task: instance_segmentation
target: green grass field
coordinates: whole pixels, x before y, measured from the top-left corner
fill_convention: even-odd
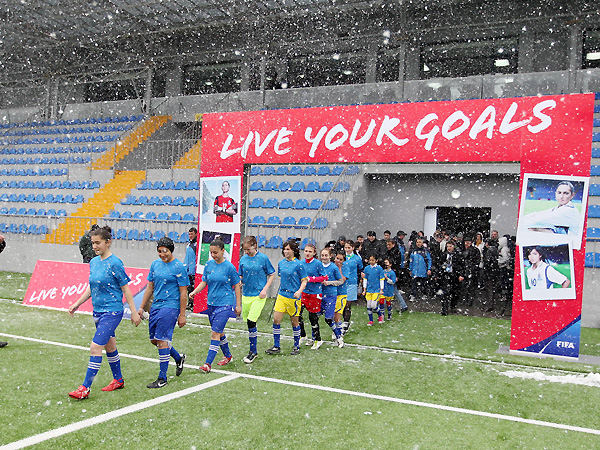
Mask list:
[[[244,323],[230,321],[227,332],[235,360],[223,370],[201,375],[194,367],[203,364],[209,341],[207,319],[194,316],[186,327],[175,331],[174,346],[188,355],[187,366],[181,377],[174,377],[174,367],[169,367],[169,385],[152,391],[144,386],[158,376],[157,350],[148,342],[146,321],[136,328],[125,320],[117,331],[126,389],[106,393],[99,389],[111,380],[109,365],[104,360],[88,401],[70,400],[66,394],[82,382],[89,355],[88,347],[94,328],[90,315],[69,316],[66,312],[25,307],[16,301],[0,301],[0,340],[9,340],[9,346],[0,350],[0,421],[3,425],[0,447],[14,442],[72,424],[86,426],[35,444],[33,448],[81,449],[86,448],[118,449],[293,448],[325,449],[343,446],[390,449],[593,449],[600,443],[598,419],[600,412],[600,387],[506,377],[503,373],[511,371],[576,377],[599,371],[597,366],[495,353],[499,345],[509,345],[511,321],[461,316],[441,316],[429,313],[407,313],[381,325],[367,327],[364,307],[353,310],[354,328],[347,334],[347,347],[340,349],[328,343],[316,351],[303,346],[300,356],[290,357],[291,339],[282,340],[283,354],[275,357],[263,353],[272,343],[268,301],[259,323],[259,357],[251,366],[241,362],[249,347]],[[582,329],[581,353],[600,357],[600,329]],[[589,429],[577,431],[517,420],[533,420]],[[139,404],[152,399],[164,402],[137,410]],[[0,297],[5,297],[4,274],[0,274]],[[289,322],[283,324],[283,336],[291,337]],[[113,418],[120,409],[129,407],[134,410]],[[93,424],[81,421],[98,418],[107,420]],[[323,338],[331,335],[322,323]],[[180,398],[165,397],[179,392]]]
[[[554,200],[536,200],[526,199],[524,207],[524,213],[526,214],[543,211],[557,206],[557,202],[553,199]],[[582,206],[580,202],[575,202],[573,203],[580,213]]]

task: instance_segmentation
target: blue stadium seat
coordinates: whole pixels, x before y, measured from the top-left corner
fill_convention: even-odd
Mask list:
[[[133,219],[143,219],[144,217],[144,213],[141,211],[136,211],[133,215]]]
[[[264,200],[261,198],[254,198],[251,203],[250,202],[249,208],[259,208],[263,207],[264,203]]]
[[[592,158],[600,158],[600,147],[596,148],[592,148]]]
[[[339,200],[335,199],[328,199],[323,208],[323,209],[328,210],[333,210],[339,208],[340,205]]]
[[[46,234],[48,233],[48,229],[47,225],[43,224],[38,227],[37,234],[41,235],[42,234]]]
[[[3,207],[1,208],[0,209],[0,215],[7,215],[8,213],[8,208],[4,207]]]
[[[313,229],[323,229],[327,227],[328,225],[328,220],[325,218],[324,218],[321,217],[316,219],[312,226]]]
[[[190,197],[192,196],[185,198],[185,202],[184,205],[187,206],[198,206],[198,201],[196,197]]]
[[[148,201],[148,205],[156,206],[160,206],[163,204],[159,196],[151,196]]]
[[[317,175],[320,176],[324,176],[331,175],[331,172],[329,166],[320,166],[318,170],[317,171]]]
[[[268,166],[263,169],[263,175],[275,175],[276,171],[274,167],[270,166]]]
[[[311,219],[308,217],[301,217],[298,221],[295,227],[295,228],[299,229],[308,228],[311,222]]]
[[[139,240],[139,230],[135,229],[130,229],[127,233],[127,240]]]
[[[260,175],[262,174],[262,170],[260,166],[252,166],[250,173],[251,176],[255,176]]]
[[[291,199],[287,198],[286,199],[282,199],[279,205],[279,209],[289,209],[293,208],[293,202]]]
[[[278,207],[278,200],[274,198],[270,198],[272,199],[269,199],[264,203],[263,208],[269,209],[273,209]]]
[[[265,224],[265,222],[266,222],[264,217],[259,215],[252,218],[250,218],[248,225],[251,226],[260,226]]]
[[[157,241],[163,237],[165,236],[165,232],[161,230],[158,230],[154,232],[153,236],[153,240]]]
[[[308,200],[304,198],[299,198],[295,203],[293,209],[308,209]]]
[[[349,182],[341,181],[339,182],[338,182],[334,189],[334,192],[344,192],[349,190],[350,188],[350,184]]]
[[[164,184],[161,180],[154,182],[152,185],[152,189],[155,190],[164,190],[165,188]]]
[[[117,219],[120,218],[120,212],[115,210],[111,210],[109,213],[109,218]]]
[[[279,236],[272,236],[271,238],[265,246],[267,248],[277,249],[283,247],[283,239]]]
[[[162,212],[158,214],[157,219],[159,221],[168,221],[169,217],[169,216],[166,212]]]
[[[19,208],[17,211],[17,215],[26,215],[27,211],[26,208]]]
[[[265,247],[266,243],[266,237],[263,235],[258,235],[257,238],[257,243],[259,248]]]
[[[589,189],[589,195],[592,196],[600,196],[600,184],[590,184]]]
[[[321,199],[313,199],[308,207],[308,209],[314,210],[318,210],[321,206],[323,204],[323,200]]]
[[[194,181],[190,181],[187,186],[187,190],[199,190],[199,182],[195,180]]]
[[[305,186],[304,192],[313,192],[318,191],[320,186],[318,182],[314,181],[311,182],[310,181],[306,187]]]
[[[182,217],[180,213],[174,212],[176,213],[172,213],[169,218],[169,221],[181,221]]]
[[[53,217],[57,215],[57,214],[56,210],[52,208],[53,209],[48,209],[46,213],[47,216]]]
[[[174,190],[185,190],[186,188],[186,182],[184,181],[180,181],[174,186]]]
[[[66,217],[67,215],[67,213],[65,209],[59,209],[56,214],[56,216],[61,217]]]
[[[344,171],[344,166],[334,166],[332,170],[331,171],[331,175],[333,176],[337,176],[341,175]]]
[[[190,213],[183,214],[182,221],[187,222],[196,222],[196,218],[194,214]]]
[[[284,176],[288,175],[289,171],[289,170],[287,166],[279,166],[276,171],[276,175],[279,176]]]
[[[325,181],[319,189],[320,192],[329,192],[333,189],[334,185],[334,183],[330,181]]]
[[[263,186],[262,182],[258,181],[256,181],[252,183],[250,187],[250,191],[259,191],[263,190]]]
[[[139,240],[142,240],[149,241],[153,240],[152,232],[148,229],[145,229],[141,232]]]
[[[114,233],[114,238],[117,239],[126,239],[127,237],[127,230],[123,229],[117,229]]]
[[[278,189],[280,192],[284,192],[289,190],[291,189],[291,185],[289,181],[282,181],[279,185]]]
[[[136,205],[147,205],[148,203],[148,197],[146,196],[141,196],[137,198]]]
[[[346,169],[346,174],[349,175],[355,175],[361,172],[358,166],[354,165],[355,166],[348,166]]]
[[[169,196],[163,196],[161,199],[162,204],[165,205],[172,205],[173,203],[173,199]],[[181,197],[180,197],[181,199],[183,198]]]
[[[296,225],[296,221],[294,217],[290,216],[288,216],[283,219],[281,223],[281,227],[286,228],[291,228],[295,226]]]
[[[587,229],[587,233],[586,235],[587,239],[600,239],[600,228],[596,227],[588,227]]]
[[[164,184],[164,190],[173,190],[175,189],[175,185],[174,181],[170,180]]]
[[[152,183],[148,181],[144,181],[137,189],[142,190],[148,190],[152,188]]]
[[[272,227],[280,225],[281,220],[280,219],[278,216],[271,216],[269,217],[268,218],[266,224],[267,227]]]
[[[295,192],[300,192],[304,190],[305,189],[305,185],[304,182],[300,181],[297,181],[296,183],[295,181],[290,190],[290,191]]]
[[[277,189],[277,183],[273,181],[269,181],[265,183],[262,190],[265,191],[276,191]]]
[[[585,267],[596,268],[600,268],[600,253],[596,252],[589,252],[585,254]]]
[[[134,216],[133,215],[131,211],[123,211],[125,212],[121,213],[121,219],[130,219]]]
[[[302,174],[302,168],[299,166],[292,166],[288,174],[288,175],[293,176],[303,175]]]
[[[27,209],[27,210],[25,214],[28,215],[35,216],[37,211],[35,208],[31,208]]]
[[[47,203],[52,203],[54,199],[54,198],[53,194],[46,194],[44,197],[44,202]]]
[[[311,166],[307,166],[304,168],[303,175],[306,176],[312,176],[316,175],[317,171],[316,171],[315,167]]]
[[[43,208],[39,208],[41,209],[38,209],[35,215],[38,216],[46,216],[47,214],[46,210]]]

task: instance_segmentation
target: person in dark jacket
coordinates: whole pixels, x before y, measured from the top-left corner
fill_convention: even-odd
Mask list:
[[[93,257],[97,256],[92,246],[91,236],[91,232],[99,228],[98,224],[93,224],[90,230],[85,233],[80,239],[79,244],[79,249],[83,259],[83,263],[89,263]]]
[[[472,245],[472,239],[470,236],[466,236],[463,241],[464,245],[464,250],[462,251],[462,255],[464,263],[464,272],[465,282],[463,286],[464,300],[468,307],[472,306],[477,293],[477,289],[479,270],[479,265],[481,261],[481,255],[479,250]]]
[[[413,301],[417,299],[418,291],[421,290],[421,296],[426,298],[426,285],[427,279],[431,276],[432,260],[431,256],[428,250],[424,245],[422,238],[417,238],[415,242],[415,247],[411,250],[409,258],[409,265],[410,275],[412,279],[412,285],[411,296],[413,297]]]
[[[491,311],[494,309],[495,299],[499,298],[501,290],[501,275],[498,260],[499,254],[497,245],[498,241],[492,238],[486,239],[486,242],[483,256],[484,270],[483,268],[484,278],[484,296],[482,308],[487,311]]]
[[[455,312],[460,290],[459,284],[465,279],[464,274],[464,263],[461,254],[455,249],[456,243],[452,239],[446,243],[446,249],[437,263],[436,273],[438,274],[438,294],[441,298],[442,308],[442,315]]]
[[[364,241],[362,245],[362,250],[360,253],[365,267],[369,264],[369,260],[370,256],[374,256],[378,264],[381,263],[387,252],[384,242],[377,239],[375,231],[367,231],[367,240]]]

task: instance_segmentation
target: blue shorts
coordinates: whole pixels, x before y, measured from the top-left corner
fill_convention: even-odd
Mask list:
[[[323,296],[321,304],[321,312],[326,319],[333,319],[334,315],[337,298],[336,294],[332,296]]]
[[[117,312],[93,312],[93,318],[96,328],[96,332],[92,341],[94,343],[101,346],[105,346],[113,336],[115,338],[115,332],[122,319],[124,313],[122,310]]]
[[[235,314],[234,306],[230,305],[218,306],[210,306],[210,304],[207,308],[207,312],[211,326],[211,330],[218,333],[223,333],[228,320],[232,315],[232,313]]]
[[[149,319],[149,334],[150,340],[157,340],[171,342],[172,340],[174,330],[179,314],[180,310],[178,309],[166,307],[160,308],[151,308]]]
[[[358,286],[355,284],[348,284],[347,289],[347,301],[357,301],[357,296]]]

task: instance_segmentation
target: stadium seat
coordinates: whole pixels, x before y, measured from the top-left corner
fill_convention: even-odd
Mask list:
[[[26,215],[27,211],[26,208],[19,208],[17,211],[17,215]]]
[[[65,209],[59,209],[56,214],[56,216],[61,217],[66,217],[67,215],[67,213]]]
[[[48,228],[47,225],[43,224],[39,226],[37,232],[38,235],[45,234],[49,233],[48,232]]]
[[[180,213],[174,212],[176,213],[172,213],[169,218],[169,221],[181,221],[182,217]]]
[[[170,180],[164,184],[163,190],[173,190],[175,189],[175,185],[174,181]]]
[[[262,170],[260,166],[252,166],[250,173],[251,176],[255,176],[260,175],[262,174]]]
[[[194,197],[190,196],[185,199],[184,206],[198,206],[198,201],[196,197]]]
[[[276,171],[274,167],[270,166],[266,166],[263,170],[263,175],[275,175],[276,173]]]
[[[33,234],[33,235],[37,234],[37,225],[35,224],[30,224],[27,230],[27,234]]]
[[[316,175],[317,171],[314,166],[307,166],[304,168],[303,175],[306,176],[312,176]]]
[[[164,184],[161,180],[154,182],[152,185],[152,189],[155,190],[164,190],[165,188]]]
[[[301,217],[297,222],[296,226],[294,227],[297,229],[303,229],[308,228],[311,222],[311,219],[308,217]]]
[[[167,236],[172,240],[175,242],[176,242],[179,240],[179,236],[178,232],[174,231],[170,231]]]
[[[280,225],[281,220],[280,219],[278,216],[271,216],[269,217],[268,218],[266,224],[267,227],[274,227]]]
[[[334,183],[330,181],[325,181],[319,189],[319,192],[329,192],[333,189],[334,185]]]
[[[182,221],[187,222],[196,222],[196,218],[194,214],[190,213],[183,214]]]
[[[265,247],[266,243],[266,237],[263,235],[258,235],[257,238],[257,243],[259,248]]]
[[[291,186],[290,182],[286,181],[282,181],[279,185],[278,189],[280,192],[284,192],[290,190]]]
[[[260,226],[265,224],[265,219],[264,217],[259,215],[252,218],[250,218],[248,225],[251,226]]]
[[[600,268],[600,253],[596,252],[589,252],[585,254],[585,267],[596,268]]]
[[[350,183],[342,181],[341,181],[339,182],[338,182],[334,189],[334,192],[345,192],[349,190],[350,188]]]
[[[262,189],[264,191],[276,191],[277,189],[277,183],[273,181],[269,181],[265,183]]]
[[[340,205],[339,200],[335,199],[328,199],[324,206],[323,205],[323,209],[328,210],[333,210],[339,208]]]
[[[592,158],[600,158],[600,147],[596,147],[598,148],[592,148]]]
[[[292,166],[288,174],[288,175],[293,176],[303,175],[302,174],[302,168],[299,166]]]
[[[187,231],[183,231],[179,236],[179,239],[176,241],[179,243],[188,243],[189,241],[189,234]]]
[[[256,181],[252,183],[250,187],[250,191],[259,191],[263,190],[263,186],[262,182],[258,181]]]
[[[307,184],[304,190],[304,192],[313,192],[318,191],[320,186],[318,182],[314,181],[312,181]]]
[[[184,181],[180,181],[174,186],[174,190],[185,190],[186,188],[186,182]]]
[[[349,175],[355,175],[359,173],[360,173],[360,171],[359,167],[354,165],[355,166],[348,166],[346,169],[346,174]]]
[[[130,229],[127,233],[127,240],[139,240],[140,234],[139,235],[139,230],[135,229]]]
[[[325,218],[320,217],[315,220],[312,226],[313,229],[323,229],[327,227],[328,225],[328,220]]]
[[[168,221],[169,217],[169,215],[165,212],[160,212],[157,217],[157,221]]]
[[[199,190],[199,182],[195,180],[194,181],[190,181],[187,186],[187,190]]]
[[[249,205],[249,208],[259,208],[263,207],[264,203],[264,200],[261,198],[254,198]]]
[[[600,239],[600,228],[596,227],[588,227],[587,230],[586,238],[589,239]]]
[[[322,207],[323,201],[322,199],[313,199],[307,209],[316,210],[317,210]]]
[[[303,239],[300,244],[300,249],[303,250],[309,243],[316,246],[316,241],[312,238],[307,237]]]
[[[161,199],[162,205],[166,205],[166,206],[174,204],[173,203],[173,199],[169,196],[163,196]],[[182,199],[182,197],[179,198]]]
[[[49,209],[46,211],[46,215],[52,217],[56,216],[57,214],[56,210],[54,209]]]
[[[279,205],[279,209],[289,209],[293,208],[293,202],[291,199],[287,198],[286,199],[282,199]]]
[[[153,240],[157,241],[163,237],[165,236],[165,232],[161,230],[158,230],[154,232],[153,236]]]
[[[283,219],[281,223],[281,227],[286,228],[291,228],[296,225],[296,221],[294,217],[290,216],[288,216]]]
[[[159,206],[163,205],[163,203],[159,196],[151,196],[148,201],[148,204],[151,205],[155,206],[153,205]]]
[[[290,190],[292,192],[300,192],[304,190],[305,189],[305,185],[304,182],[300,181],[297,181],[296,183],[295,181]]]
[[[152,183],[148,182],[150,181],[145,181],[136,189],[141,190],[148,190],[152,188]]]
[[[278,176],[284,176],[288,175],[289,171],[289,170],[287,166],[280,166],[276,169],[276,173],[274,173]]]
[[[142,196],[138,197],[135,204],[138,205],[147,205],[148,203],[148,197],[146,196]]]
[[[324,176],[331,175],[331,172],[329,166],[320,166],[317,171],[317,175],[320,176]]]
[[[589,195],[592,196],[600,196],[600,184],[590,184],[589,187]]]
[[[142,211],[138,211],[133,214],[133,219],[143,219],[144,217],[144,213]]]
[[[111,210],[109,213],[109,218],[116,219],[120,218],[120,212],[115,210]]]
[[[334,167],[331,172],[332,177],[333,176],[337,176],[341,175],[344,171],[344,167],[342,166],[334,166]]]
[[[114,238],[117,239],[126,239],[127,237],[127,230],[123,229],[117,229],[114,234]]]
[[[124,211],[121,215],[121,219],[131,219],[133,216],[132,212],[130,211]]]
[[[274,236],[273,235],[265,246],[267,248],[277,249],[283,247],[283,239],[279,236]]]
[[[140,240],[149,241],[153,240],[152,232],[148,229],[144,229],[141,233],[139,239]]]
[[[38,216],[46,216],[47,214],[46,210],[43,208],[39,208],[41,209],[38,209],[35,215]]]
[[[263,208],[269,209],[273,209],[278,207],[278,203],[277,199],[273,198],[267,200],[266,201],[263,206]]]

